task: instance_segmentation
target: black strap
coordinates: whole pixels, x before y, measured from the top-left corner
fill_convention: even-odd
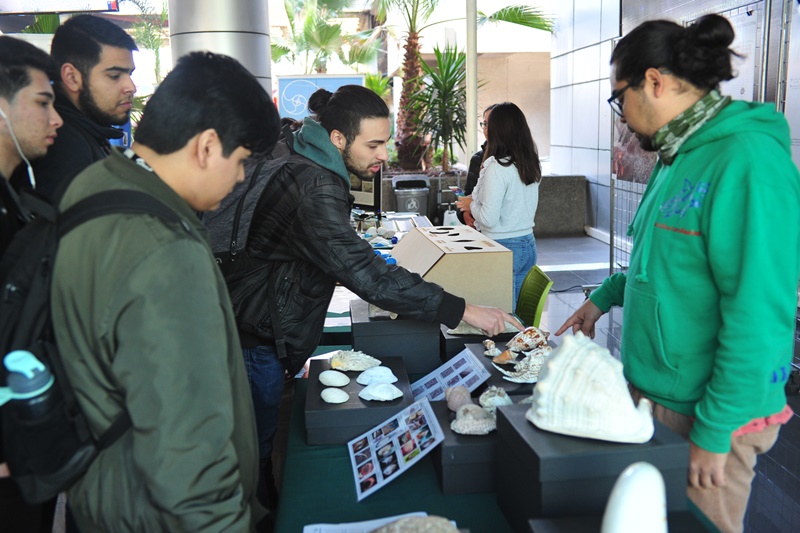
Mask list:
[[[60,214],[58,220],[58,227],[59,237],[63,237],[67,233],[79,225],[92,219],[109,214],[150,214],[170,222],[183,223],[187,228],[188,226],[179,215],[160,201],[151,195],[140,191],[119,189],[98,193],[81,200]]]
[[[246,190],[239,199],[235,213],[234,218],[230,242],[230,247],[229,252],[231,261],[235,260],[237,243],[238,243],[238,232],[242,213],[244,208],[244,204],[256,182],[262,168],[267,160],[261,160],[257,165],[252,173]]]

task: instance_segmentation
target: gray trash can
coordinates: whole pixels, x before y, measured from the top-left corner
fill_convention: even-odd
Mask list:
[[[393,177],[393,185],[396,202],[396,211],[403,212],[413,212],[424,216],[428,216],[429,191],[430,192],[428,177],[424,175],[402,175]]]

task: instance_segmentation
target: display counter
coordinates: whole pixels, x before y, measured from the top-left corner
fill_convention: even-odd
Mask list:
[[[288,443],[275,532],[299,533],[306,524],[353,522],[396,515],[408,512],[422,511],[456,521],[459,527],[475,532],[490,531],[499,533],[512,531],[498,505],[495,493],[485,493],[451,496],[442,495],[430,455],[390,484],[361,502],[357,502],[355,486],[349,457],[345,445],[307,446],[305,434],[304,405],[307,384],[305,379],[297,379],[289,428]]]

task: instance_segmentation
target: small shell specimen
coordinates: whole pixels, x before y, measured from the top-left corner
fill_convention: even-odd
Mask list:
[[[467,387],[460,385],[459,386],[447,388],[445,391],[445,398],[449,409],[454,412],[457,412],[460,407],[464,405],[473,403],[470,393]]]
[[[395,376],[390,368],[382,366],[378,366],[376,367],[368,368],[359,375],[356,380],[360,385],[368,385],[376,383],[395,383],[399,379]]]
[[[517,352],[531,350],[539,346],[547,344],[547,339],[549,336],[549,332],[530,326],[516,334],[506,345],[507,348]]]
[[[460,530],[454,526],[449,520],[440,516],[431,515],[423,517],[417,516],[403,518],[372,531],[372,533],[458,533]]]
[[[500,349],[495,347],[490,349],[489,349],[484,352],[484,355],[488,357],[494,357],[498,356],[502,353]]]
[[[490,339],[485,339],[482,343],[487,350],[488,350],[492,349],[496,347],[496,345],[494,341]]]
[[[637,408],[633,403],[622,370],[622,364],[606,350],[578,332],[573,336],[564,336],[562,345],[553,353],[544,366],[540,381],[533,390],[533,404],[526,414],[526,418],[539,428],[563,434],[623,443],[642,443],[650,440],[654,432],[650,401],[641,399]]]
[[[550,353],[550,350],[536,349],[528,352],[524,359],[517,362],[514,371],[507,371],[493,362],[493,366],[499,370],[504,375],[504,379],[511,382],[520,383],[533,383],[537,382],[540,371],[546,359]]]
[[[503,364],[507,363],[516,362],[516,353],[510,350],[506,350],[496,356],[492,359],[493,363]]]
[[[359,397],[368,401],[389,401],[394,400],[403,396],[402,391],[392,384],[386,383],[377,383],[366,386],[359,394]]]
[[[343,387],[350,383],[350,378],[341,372],[333,370],[326,370],[320,373],[319,378],[320,383],[328,387]]]
[[[346,350],[340,350],[333,355],[330,361],[331,368],[343,371],[362,371],[375,366],[378,366],[382,363],[377,359],[358,351]]]
[[[335,404],[346,403],[349,399],[349,394],[343,390],[336,388],[326,388],[322,390],[321,395],[322,400],[328,403]]]
[[[451,422],[451,430],[457,433],[465,435],[484,435],[496,429],[496,421],[493,415],[479,405],[472,404],[468,404],[459,408],[457,412],[456,419]]]
[[[511,405],[513,402],[504,389],[495,386],[491,386],[479,396],[479,404],[491,413],[495,413],[498,406],[505,405]]]

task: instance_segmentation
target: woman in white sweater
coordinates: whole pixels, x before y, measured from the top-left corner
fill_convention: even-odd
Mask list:
[[[541,179],[541,168],[537,149],[523,112],[514,103],[507,102],[495,105],[489,117],[487,131],[487,142],[480,177],[471,197],[463,197],[456,204],[461,211],[470,211],[475,220],[476,228],[488,237],[513,251],[514,287],[514,306],[518,298],[520,288],[526,274],[536,262],[537,254],[533,234],[534,218],[538,203],[538,186]]]

